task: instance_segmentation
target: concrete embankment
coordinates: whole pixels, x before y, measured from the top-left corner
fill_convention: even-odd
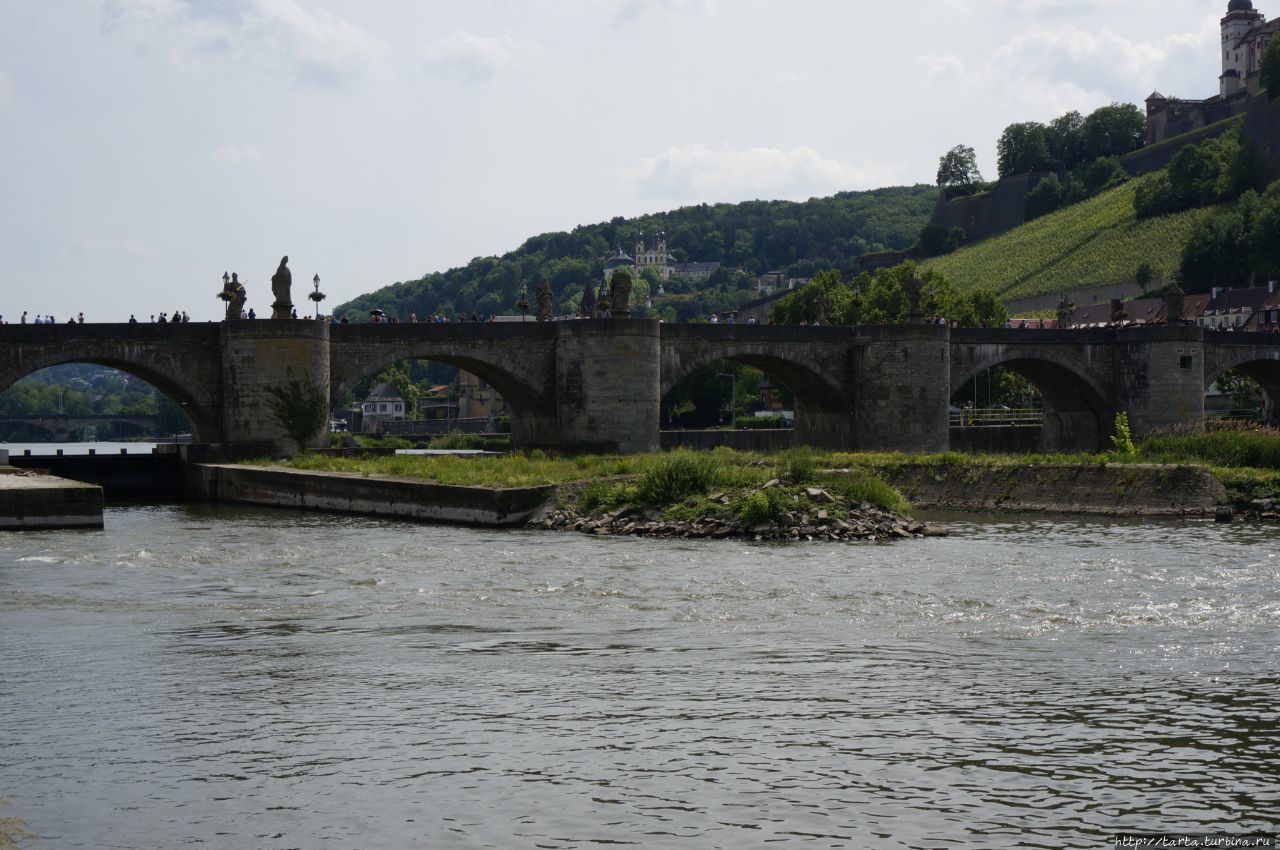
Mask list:
[[[36,471],[19,469],[5,465],[5,457],[0,463],[0,530],[28,530],[74,528],[103,529],[104,497],[102,487],[59,478]]]
[[[1014,512],[1045,512],[1108,515],[1149,516],[1213,515],[1215,507],[1228,501],[1225,487],[1205,468],[1192,466],[1051,464],[1003,465],[909,463],[877,466],[874,471],[900,491],[916,508]]]
[[[412,520],[503,527],[523,525],[554,496],[554,486],[501,489],[441,485],[405,478],[230,465],[199,464],[191,466],[187,474],[188,496],[202,500],[380,516]]]

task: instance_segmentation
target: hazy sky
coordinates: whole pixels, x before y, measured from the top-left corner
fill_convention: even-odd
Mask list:
[[[251,307],[269,309],[269,278],[281,254],[290,254],[296,304],[318,272],[330,307],[362,292],[516,248],[533,234],[700,202],[806,198],[846,190],[933,181],[939,156],[957,143],[974,145],[985,175],[994,176],[994,142],[1005,125],[1121,101],[1140,104],[1151,91],[1200,98],[1217,92],[1219,23],[1227,0],[925,0],[877,3],[847,0],[0,0],[0,314],[14,322],[23,310],[109,322],[183,308],[200,322],[220,315],[221,274],[237,270],[248,283]]]

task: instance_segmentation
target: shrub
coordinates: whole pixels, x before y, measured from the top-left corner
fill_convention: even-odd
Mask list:
[[[739,509],[739,515],[744,522],[754,525],[776,522],[785,512],[785,507],[782,500],[782,491],[776,487],[771,489],[753,492],[743,501]]]
[[[706,494],[719,478],[721,463],[714,457],[686,452],[675,452],[659,459],[641,474],[636,485],[636,497],[639,502],[649,505],[675,504],[691,496]]]
[[[910,509],[910,505],[902,495],[893,487],[874,475],[860,471],[855,471],[849,475],[843,475],[823,483],[832,494],[838,494],[851,503],[866,503],[881,509],[898,513],[907,513]]]
[[[1133,457],[1136,453],[1136,448],[1133,440],[1127,412],[1120,412],[1115,416],[1114,427],[1115,432],[1111,439],[1115,452],[1124,457]]]
[[[753,416],[742,416],[735,419],[735,428],[741,430],[751,430],[782,429],[788,427],[785,418],[778,416],[761,417]]]
[[[817,460],[812,451],[806,448],[799,448],[788,451],[784,457],[786,477],[795,485],[802,485],[810,483],[814,480],[817,470]]]
[[[1167,429],[1156,433],[1143,440],[1138,448],[1145,459],[1179,462],[1200,462],[1229,467],[1280,470],[1280,430],[1246,422],[1215,422],[1205,424]]]
[[[267,406],[273,420],[297,443],[299,451],[305,451],[307,447],[325,427],[329,417],[329,394],[326,389],[315,382],[308,376],[298,379],[291,374],[283,384],[265,387],[269,397]]]

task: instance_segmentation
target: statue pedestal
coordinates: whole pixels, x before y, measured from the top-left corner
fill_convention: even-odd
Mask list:
[[[271,318],[274,319],[292,319],[293,304],[278,302],[272,305],[273,312]]]

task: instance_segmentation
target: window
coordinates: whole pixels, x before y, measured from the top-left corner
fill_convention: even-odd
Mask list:
[[[388,406],[384,403],[379,403],[379,413],[386,413]]]
[[[1186,355],[1184,355],[1179,358],[1180,362],[1180,368],[1184,370],[1188,370],[1192,369],[1193,357]]]

